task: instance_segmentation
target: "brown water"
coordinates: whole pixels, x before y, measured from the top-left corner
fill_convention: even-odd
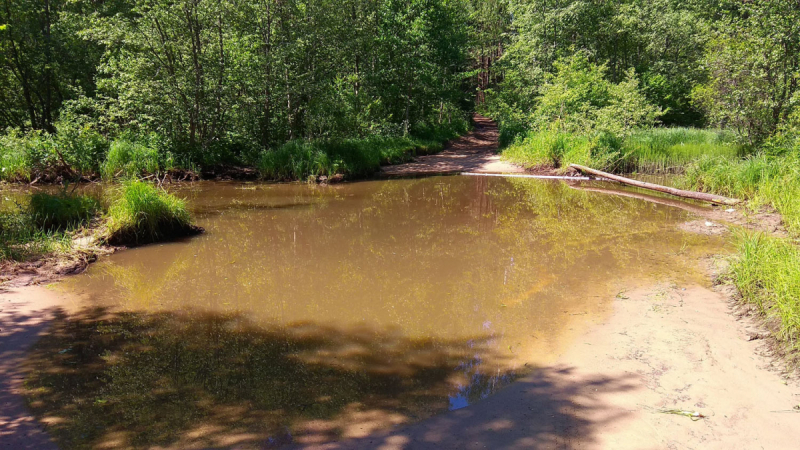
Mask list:
[[[477,177],[442,177],[422,179],[363,182],[326,187],[298,184],[197,183],[176,191],[188,200],[206,234],[189,240],[120,252],[93,265],[86,274],[66,279],[56,289],[92,308],[58,324],[53,338],[44,341],[32,360],[39,373],[30,380],[34,405],[44,414],[62,419],[56,433],[63,443],[85,445],[201,447],[234,445],[255,446],[316,442],[361,435],[383,427],[421,419],[480,400],[535,367],[553,360],[581,329],[604,317],[613,298],[626,286],[655,280],[700,281],[696,257],[721,250],[722,241],[678,231],[677,225],[690,218],[685,210],[629,198],[575,190],[561,182]]]

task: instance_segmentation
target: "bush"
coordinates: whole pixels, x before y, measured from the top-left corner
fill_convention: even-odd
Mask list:
[[[107,241],[112,245],[141,245],[171,238],[194,234],[202,230],[191,225],[191,218],[184,201],[144,181],[128,181],[123,184],[113,200],[108,213],[106,236]]]
[[[661,114],[660,109],[649,103],[639,89],[639,82],[632,70],[628,72],[625,80],[618,84],[606,80],[606,68],[589,62],[587,57],[581,53],[576,53],[572,57],[560,60],[554,64],[556,71],[541,88],[541,94],[531,120],[534,129],[541,130],[555,124],[563,131],[580,134],[592,134],[596,132],[607,132],[619,136],[627,136],[633,129],[652,126]]]
[[[147,145],[143,143],[133,141],[127,138],[118,138],[112,143],[105,161],[102,167],[102,173],[105,178],[112,178],[118,176],[134,177],[149,174],[153,174],[158,173],[160,169],[158,149]]]
[[[36,193],[31,196],[29,208],[30,214],[34,224],[40,229],[48,231],[59,231],[77,227],[87,222],[96,215],[100,208],[99,202],[95,199],[85,195],[73,196],[65,194],[55,195],[43,193]]]

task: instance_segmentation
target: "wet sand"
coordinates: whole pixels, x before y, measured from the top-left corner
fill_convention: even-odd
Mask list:
[[[21,392],[24,375],[22,367],[27,351],[48,328],[48,323],[52,318],[53,312],[62,304],[62,299],[42,287],[27,286],[29,287],[6,287],[6,291],[0,291],[0,449],[56,449],[56,445],[52,442],[28,410]]]
[[[795,449],[800,430],[800,414],[792,408],[800,402],[800,390],[795,382],[784,380],[766,351],[764,341],[752,339],[757,328],[749,319],[735,319],[727,294],[696,285],[682,286],[659,285],[636,289],[613,301],[611,318],[592,327],[552,365],[540,369],[483,402],[402,429],[335,444],[301,447],[312,449],[574,449]],[[675,409],[701,413],[705,418],[693,422],[692,418],[661,412]]]

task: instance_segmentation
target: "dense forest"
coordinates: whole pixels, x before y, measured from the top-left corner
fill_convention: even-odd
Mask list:
[[[608,132],[621,139],[635,130],[655,126],[707,126],[734,131],[736,139],[750,147],[791,148],[796,142],[800,37],[800,7],[796,1],[680,0],[637,1],[469,0],[262,0],[255,2],[196,0],[159,1],[155,0],[4,0],[0,13],[0,126],[6,133],[0,145],[5,179],[26,179],[45,172],[100,172],[102,161],[109,159],[106,172],[116,174],[135,158],[134,172],[150,172],[175,166],[200,167],[219,164],[288,164],[292,155],[264,157],[290,141],[412,137],[441,141],[464,130],[466,114],[474,108],[500,121],[506,145],[524,131],[553,129],[586,135]],[[283,153],[346,151],[296,144]],[[402,145],[380,140],[368,143],[368,147]]]

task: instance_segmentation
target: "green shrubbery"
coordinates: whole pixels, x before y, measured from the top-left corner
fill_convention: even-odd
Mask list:
[[[154,174],[159,172],[162,167],[161,160],[158,149],[146,143],[134,141],[126,138],[118,138],[111,145],[101,169],[102,173],[105,178],[112,178],[121,176],[132,177],[148,174]]]
[[[107,241],[113,245],[139,245],[191,234],[199,230],[191,225],[191,217],[186,207],[185,202],[147,182],[141,181],[128,181],[123,184],[115,195],[108,212],[106,236]]]
[[[351,177],[366,177],[374,174],[382,165],[399,163],[407,160],[416,155],[433,153],[442,150],[444,142],[466,132],[469,124],[462,120],[443,126],[421,126],[415,129],[413,137],[396,137],[376,136],[354,139],[338,139],[311,141],[291,141],[276,149],[263,152],[259,158],[257,166],[264,179],[277,180],[303,180],[311,176],[330,176],[336,174],[341,174]]]

